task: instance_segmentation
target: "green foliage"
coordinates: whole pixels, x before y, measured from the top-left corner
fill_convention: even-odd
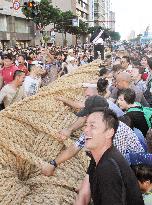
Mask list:
[[[93,27],[89,27],[88,29],[88,33],[91,34],[98,28],[104,29],[100,26],[95,26]]]
[[[70,33],[72,25],[72,20],[74,17],[73,13],[71,11],[68,11],[64,12],[60,12],[60,14],[58,18],[56,19],[55,24],[55,28],[59,31],[66,33],[66,32]]]
[[[73,26],[72,23],[72,19],[76,18],[71,11],[68,11],[60,13],[60,16],[58,20],[56,21],[55,26],[55,27],[58,31],[63,32],[65,33],[65,37],[66,37],[66,33],[70,33],[71,34],[76,35],[76,37],[79,37],[81,35],[86,35],[88,32],[88,27],[86,23],[81,20],[79,20],[79,27],[77,26]]]
[[[48,1],[49,0],[41,0],[41,2],[35,5],[34,8],[27,8],[23,7],[22,10],[23,14],[28,18],[29,18],[36,24],[37,28],[39,28],[41,30],[46,26],[50,24],[55,22],[58,17],[59,19],[60,14],[60,10],[58,8],[54,8]]]
[[[118,41],[119,41],[121,37],[119,33],[120,32],[110,31],[109,30],[109,34],[111,38],[111,40]]]

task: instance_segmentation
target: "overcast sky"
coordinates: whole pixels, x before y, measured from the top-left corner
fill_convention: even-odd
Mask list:
[[[152,0],[143,0],[145,1],[139,0],[111,0],[113,9],[116,13],[116,31],[119,31],[121,34],[123,40],[125,38],[130,34],[131,30],[135,30],[136,34],[136,35],[145,30],[145,29],[150,23],[152,27]]]

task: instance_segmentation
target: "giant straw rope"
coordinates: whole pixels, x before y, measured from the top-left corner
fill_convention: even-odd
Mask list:
[[[59,166],[55,173],[55,176],[50,177],[46,177],[41,174],[38,165],[42,160],[49,160],[55,158],[64,148],[72,143],[71,139],[66,140],[63,144],[56,139],[56,132],[67,127],[77,119],[72,109],[66,106],[61,102],[55,100],[54,97],[59,96],[63,96],[75,100],[83,100],[83,89],[80,83],[91,81],[97,79],[97,71],[99,62],[94,62],[92,63],[81,67],[71,75],[61,77],[46,87],[43,87],[37,95],[25,99],[19,103],[15,103],[3,111],[0,112],[0,205],[34,205],[38,204],[45,205],[65,205],[72,204],[76,194],[75,190],[85,175],[85,172],[87,168],[87,159],[85,153],[82,151],[75,157]]]

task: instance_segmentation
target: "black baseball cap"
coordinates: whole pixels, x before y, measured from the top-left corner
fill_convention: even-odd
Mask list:
[[[108,102],[107,101],[104,97],[100,96],[95,95],[97,96],[92,96],[87,98],[85,102],[85,106],[81,111],[76,114],[78,117],[83,117],[88,115],[91,114],[94,109],[99,107],[102,108],[100,107],[104,108],[108,108],[109,106]]]

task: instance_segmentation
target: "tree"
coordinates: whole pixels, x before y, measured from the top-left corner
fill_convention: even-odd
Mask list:
[[[109,34],[111,38],[111,40],[118,41],[119,41],[121,37],[119,33],[120,32],[110,31],[109,30]]]
[[[78,38],[81,35],[86,35],[88,31],[88,27],[87,27],[86,23],[81,20],[79,20],[79,26],[73,26],[72,21],[75,17],[76,18],[78,17],[76,16],[70,11],[65,11],[67,12],[62,12],[60,15],[59,19],[57,20],[55,24],[55,28],[59,31],[64,33],[65,37],[65,42],[66,40],[66,33],[70,33],[71,34],[76,35],[76,42]]]
[[[77,44],[77,40],[82,34],[84,36],[88,34],[88,27],[86,23],[81,20],[79,20],[79,27],[77,26],[78,27],[72,26],[70,32],[75,35],[76,35],[76,42]]]
[[[71,33],[72,21],[72,20],[74,17],[73,13],[71,11],[68,11],[64,12],[60,12],[59,18],[57,20],[56,18],[55,27],[57,30],[57,31],[61,32],[65,34],[65,40],[66,38],[66,33]]]
[[[57,18],[59,18],[60,14],[61,11],[57,8],[55,8],[47,1],[49,0],[41,0],[41,2],[33,5],[32,8],[28,7],[27,6],[22,8],[22,11],[25,16],[33,21],[36,25],[36,26],[39,30],[43,30],[45,27],[51,23],[55,23]]]
[[[90,27],[88,28],[88,32],[89,34],[93,34],[93,33],[97,28],[104,29],[100,26],[93,26],[95,27]]]

